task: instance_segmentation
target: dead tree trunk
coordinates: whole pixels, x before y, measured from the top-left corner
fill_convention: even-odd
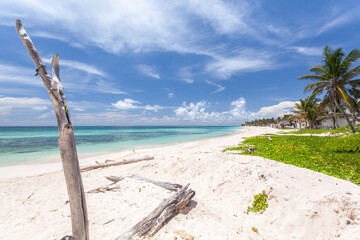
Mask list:
[[[75,141],[74,131],[69,112],[66,103],[63,87],[60,80],[59,71],[59,53],[51,59],[52,71],[52,80],[49,75],[43,62],[39,54],[19,19],[16,19],[16,30],[20,38],[30,55],[36,67],[36,72],[41,78],[46,88],[50,95],[53,107],[56,115],[59,132],[59,146],[64,173],[69,197],[72,226],[72,232],[74,240],[89,240],[89,235],[87,211],[85,196],[79,165]]]

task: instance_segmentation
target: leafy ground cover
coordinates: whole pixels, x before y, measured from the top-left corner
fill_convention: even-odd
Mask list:
[[[328,129],[324,128],[318,129],[302,129],[302,131],[298,130],[294,131],[283,132],[282,134],[315,134],[328,133],[332,134],[343,133],[349,133],[351,132],[350,129],[348,125],[346,125],[346,126],[334,129]],[[360,124],[357,124],[353,126],[358,133],[360,130]]]
[[[243,151],[239,154],[259,156],[270,159],[304,168],[310,169],[319,172],[339,178],[348,180],[360,185],[360,134],[348,135],[350,136],[337,137],[303,136],[272,135],[271,140],[266,136],[259,136],[247,138],[237,146],[224,149],[224,151],[234,150]]]

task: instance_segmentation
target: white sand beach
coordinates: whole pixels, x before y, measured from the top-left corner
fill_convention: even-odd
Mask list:
[[[135,174],[155,180],[172,182],[184,185],[188,183],[196,193],[186,209],[168,222],[152,239],[169,240],[175,239],[174,231],[183,230],[198,240],[300,239],[308,240],[323,239],[360,239],[360,187],[350,182],[305,169],[258,157],[237,155],[221,152],[224,147],[236,145],[243,137],[278,132],[275,128],[247,127],[233,135],[154,148],[138,149],[109,154],[95,155],[80,159],[81,166],[94,165],[96,161],[103,162],[108,159],[119,160],[154,154],[154,160],[88,171],[82,174],[85,192],[111,183],[104,177],[111,175],[126,177]],[[71,234],[70,212],[64,177],[61,168],[61,163],[47,163],[0,167],[0,238],[8,240],[27,239],[58,239]],[[102,193],[86,193],[91,239],[114,239],[155,209],[163,198],[167,198],[174,193],[149,183],[125,177],[119,190]],[[263,214],[255,213],[245,214],[247,207],[251,205],[254,195],[273,188],[269,196],[269,206]],[[257,228],[257,233],[251,230]]]

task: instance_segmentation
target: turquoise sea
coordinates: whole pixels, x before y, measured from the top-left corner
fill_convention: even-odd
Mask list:
[[[105,152],[126,150],[134,148],[145,147],[182,142],[201,139],[226,135],[230,134],[241,128],[239,127],[101,127],[75,127],[75,134],[78,154],[87,153]],[[0,165],[16,164],[30,161],[53,160],[60,159],[58,147],[58,131],[57,127],[0,127]]]

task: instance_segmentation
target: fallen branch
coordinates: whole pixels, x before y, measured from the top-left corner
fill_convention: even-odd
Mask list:
[[[133,176],[129,176],[129,178],[136,179],[136,180],[148,182],[153,184],[171,191],[177,191],[183,187],[182,185],[170,183],[171,182],[165,182],[157,181],[146,178],[136,175],[131,175]]]
[[[147,155],[142,158],[134,159],[124,160],[119,162],[104,164],[97,163],[98,165],[89,166],[87,167],[81,168],[81,172],[83,172],[97,169],[102,168],[110,167],[115,166],[122,165],[139,162],[141,161],[152,160],[154,159],[154,156],[149,156]]]
[[[190,184],[188,184],[172,196],[166,199],[163,199],[159,206],[154,210],[146,217],[134,226],[117,238],[115,240],[131,240],[148,237],[152,237],[161,227],[165,225],[167,221],[177,214],[186,207],[188,203],[193,197],[196,193],[191,189],[186,190]]]
[[[107,186],[103,186],[89,191],[86,193],[103,193],[107,191],[112,191],[120,188],[120,184],[116,183],[113,183]]]

